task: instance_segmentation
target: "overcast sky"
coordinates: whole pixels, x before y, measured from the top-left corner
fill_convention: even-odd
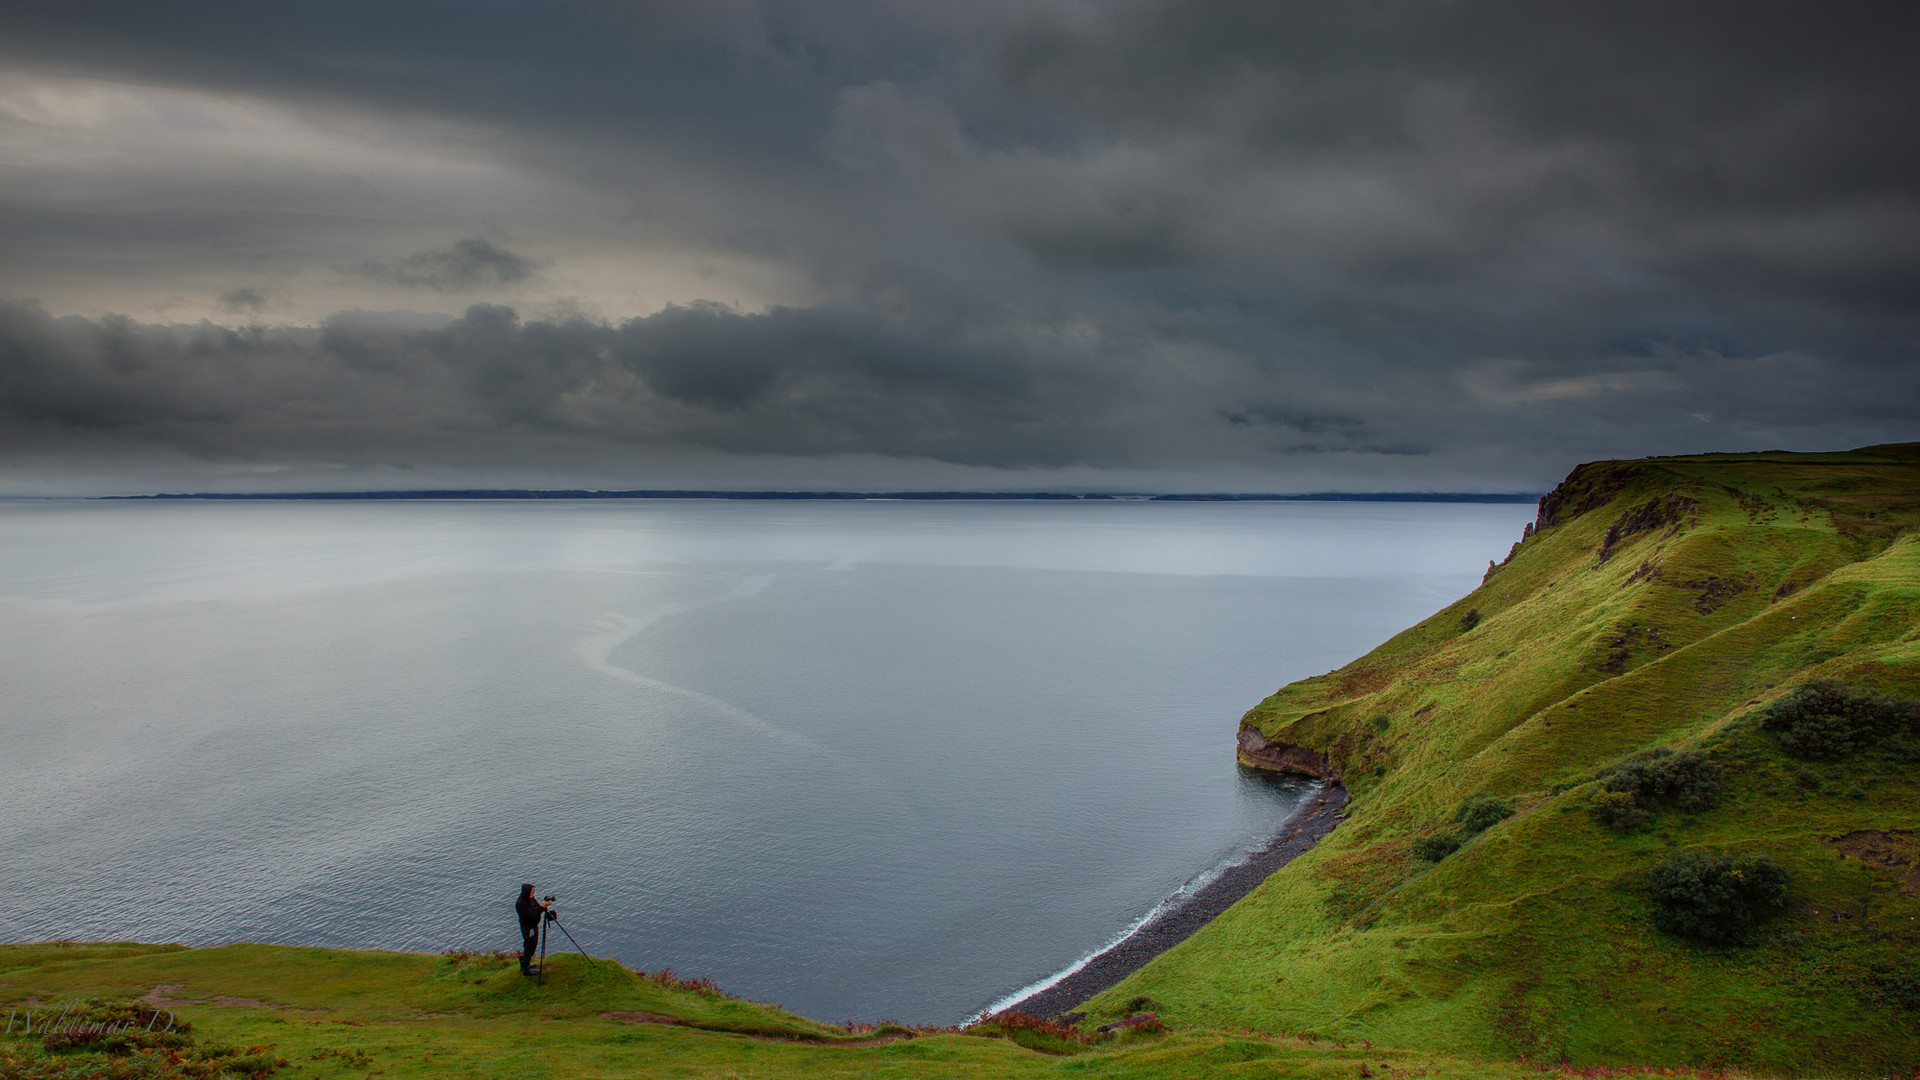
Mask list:
[[[0,493],[484,486],[1540,491],[1581,460],[1710,450],[1831,449],[1920,437],[1920,6],[1892,3],[1078,1],[621,3],[61,0],[0,13]]]

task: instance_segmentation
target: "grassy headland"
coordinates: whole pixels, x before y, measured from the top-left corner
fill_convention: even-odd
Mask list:
[[[1257,1029],[1462,1054],[1561,1062],[1734,1066],[1771,1072],[1905,1076],[1920,1066],[1920,716],[1900,699],[1920,698],[1920,444],[1830,454],[1755,453],[1586,464],[1544,500],[1536,527],[1471,594],[1340,670],[1286,686],[1243,718],[1243,752],[1341,776],[1353,795],[1346,824],[1199,933],[1089,1004],[1094,1022],[1151,1004],[1174,1028]],[[1786,873],[1787,891],[1750,911],[1757,921],[1719,938],[1659,930],[1651,885],[1671,857],[1688,852],[1768,860]],[[1809,682],[1858,705],[1860,717],[1813,716],[1799,738],[1790,725]]]

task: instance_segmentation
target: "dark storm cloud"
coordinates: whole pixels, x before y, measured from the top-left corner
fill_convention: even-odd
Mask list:
[[[978,336],[964,341],[858,309],[812,309],[743,314],[712,305],[672,309],[615,325],[582,320],[522,321],[511,308],[479,304],[445,325],[417,329],[345,314],[318,328],[245,328],[143,324],[124,318],[53,317],[36,307],[0,303],[0,420],[14,431],[79,430],[181,446],[206,454],[313,453],[345,458],[426,443],[457,453],[471,442],[556,432],[616,443],[667,444],[749,453],[913,455],[966,464],[1072,463],[1111,418],[1112,389],[1061,367],[1039,371],[1018,339]]]
[[[261,290],[251,287],[241,287],[222,293],[218,300],[222,310],[235,313],[249,313],[263,311],[268,303],[268,298]]]
[[[1365,429],[1365,422],[1355,417],[1335,415],[1317,415],[1305,412],[1274,402],[1253,403],[1241,409],[1222,410],[1220,414],[1228,423],[1237,426],[1262,425],[1279,425],[1307,434],[1326,432],[1352,432]]]
[[[405,287],[422,287],[443,292],[457,292],[524,282],[534,277],[544,265],[479,238],[457,240],[450,248],[418,252],[393,261],[367,260],[350,272],[377,282]]]
[[[1920,10],[1902,5],[1388,0],[1321,2],[483,4],[150,4],[86,0],[10,14],[0,52],[25,69],[79,73],[380,115],[445,118],[514,167],[544,171],[554,188],[502,213],[601,197],[647,238],[781,266],[828,299],[755,311],[688,302],[630,320],[528,319],[483,306],[442,327],[401,329],[343,317],[310,329],[238,331],[54,318],[9,307],[5,406],[16,419],[269,454],[343,430],[452,448],[532,430],[601,441],[770,454],[874,453],[989,465],[1235,466],[1287,480],[1302,459],[1372,460],[1391,486],[1557,477],[1571,458],[1766,445],[1805,447],[1915,437],[1920,280],[1920,70],[1909,58]],[[359,278],[432,291],[538,286],[566,271],[473,238],[444,249],[354,252]],[[118,218],[64,203],[25,213],[98,245]],[[60,237],[0,221],[53,262]],[[560,250],[531,225],[500,231],[541,254]],[[267,294],[234,289],[227,311],[263,311]],[[278,235],[208,222],[206,233]]]
[[[1519,364],[1488,372],[1464,389],[1434,380],[1408,396],[1319,390],[1301,395],[1366,407],[1367,417],[1268,400],[1224,405],[1252,385],[1200,387],[1184,375],[1158,378],[1129,342],[1030,344],[1043,336],[1030,325],[956,339],[940,321],[858,308],[781,309],[744,314],[714,305],[675,308],[616,324],[577,319],[522,321],[511,308],[477,304],[459,318],[426,328],[382,316],[342,315],[315,329],[146,324],[123,318],[54,317],[30,305],[0,304],[0,427],[17,447],[49,434],[94,434],[129,448],[164,445],[212,460],[456,463],[466,456],[508,457],[544,438],[635,450],[668,447],[735,454],[892,456],[991,468],[1088,466],[1140,470],[1193,460],[1431,459],[1440,451],[1499,476],[1498,461],[1533,441],[1591,437],[1587,428],[1665,438],[1675,410],[1709,397],[1725,400],[1751,432],[1795,430],[1835,413],[1899,423],[1920,387],[1920,372],[1904,372],[1877,384],[1835,384],[1822,363],[1789,355],[1748,362],[1715,355],[1672,356],[1630,371],[1562,379]]]
[[[1638,274],[1664,290],[1807,295],[1874,307],[1912,290],[1920,143],[1901,134],[1920,126],[1920,73],[1902,58],[1920,23],[1915,11],[1875,5],[1541,4],[1517,3],[1302,4],[1226,3],[1116,5],[1094,20],[1041,17],[1009,41],[1005,73],[1020,93],[1070,112],[1113,139],[1180,148],[1206,168],[1159,220],[1192,223],[1161,248],[1235,259],[1238,236],[1263,234],[1257,189],[1212,193],[1237,177],[1273,182],[1334,228],[1301,219],[1282,231],[1355,284],[1449,283],[1560,257],[1591,286]],[[1083,245],[1138,250],[1127,214],[1085,226]]]

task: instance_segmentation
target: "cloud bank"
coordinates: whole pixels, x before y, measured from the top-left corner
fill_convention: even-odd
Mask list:
[[[1044,486],[1539,488],[1583,458],[1758,447],[1828,448],[1919,437],[1920,77],[1904,55],[1919,18],[1900,7],[1518,2],[833,4],[453,4],[146,5],[98,0],[17,13],[0,32],[0,312],[0,486],[82,459],[95,486],[151,480],[113,465],[163,454],[224,483],[411,484],[421,471],[629,485]]]

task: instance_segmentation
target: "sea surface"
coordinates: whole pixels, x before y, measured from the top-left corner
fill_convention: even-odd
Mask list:
[[[1240,770],[1231,743],[1240,714],[1285,682],[1333,669],[1469,591],[1532,515],[1531,506],[1369,503],[515,501],[202,503],[0,501],[0,938],[282,943],[426,950],[518,947],[510,906],[522,880],[550,894],[579,945],[646,970],[669,968],[822,1020],[956,1023],[1083,958],[1274,832],[1308,789]]]

